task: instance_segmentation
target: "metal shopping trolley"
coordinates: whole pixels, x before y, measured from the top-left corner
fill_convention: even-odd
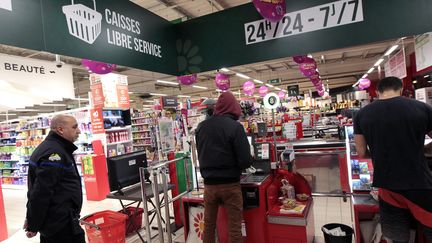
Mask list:
[[[84,5],[80,4],[74,4],[74,0],[73,0],[71,5],[62,6],[62,10],[66,17],[69,33],[74,36],[92,45],[101,32],[102,15],[96,11],[96,2],[97,1],[93,0],[94,10]]]

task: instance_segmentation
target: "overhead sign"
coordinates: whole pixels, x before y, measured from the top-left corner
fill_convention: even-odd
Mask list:
[[[271,92],[266,95],[263,100],[264,104],[264,107],[268,109],[276,109],[280,104],[280,100],[279,96],[275,93]]]
[[[271,22],[267,20],[262,20],[250,22],[244,25],[246,44],[253,44],[274,39],[286,37],[305,33],[354,23],[363,21],[363,6],[361,0],[342,0],[305,9],[285,14],[285,15],[279,22]]]
[[[12,0],[0,0],[0,8],[7,10],[12,11]]]
[[[430,32],[420,35],[415,38],[415,49],[416,63],[417,71],[420,71],[431,66],[432,66],[432,32]]]
[[[111,73],[103,75],[93,74],[90,75],[90,83],[92,106],[95,108],[100,108],[104,107],[109,108],[130,108],[130,104],[128,86],[127,76]]]
[[[178,98],[174,96],[163,96],[162,98],[161,96],[162,102],[162,109],[167,108],[176,108],[178,105]]]
[[[279,78],[275,78],[277,79],[271,79],[267,81],[269,85],[270,84],[277,84],[281,82],[281,79]]]
[[[72,69],[70,65],[64,65],[59,69],[54,62],[43,61],[32,59],[0,54],[0,90],[1,104],[4,109],[8,109],[21,108],[55,100],[61,100],[64,98],[74,98],[74,91]]]
[[[385,76],[388,77],[392,76],[397,77],[401,79],[405,78],[407,75],[407,70],[405,54],[404,48],[401,49],[401,50],[394,55],[390,57],[388,61],[386,62],[384,66],[385,72]]]
[[[299,85],[289,85],[288,87],[287,85],[288,96],[291,97],[295,97],[300,95],[299,89]]]

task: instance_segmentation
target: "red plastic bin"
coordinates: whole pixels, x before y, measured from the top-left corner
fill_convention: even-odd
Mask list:
[[[128,235],[136,231],[137,230],[141,229],[142,225],[142,215],[144,210],[142,208],[132,207],[126,207],[125,209],[118,211],[128,216],[128,218],[126,222],[126,235]]]
[[[125,243],[126,231],[125,233],[126,225],[127,215],[113,211],[108,210],[99,212],[86,216],[81,219],[81,224],[85,225],[85,228],[89,243]]]

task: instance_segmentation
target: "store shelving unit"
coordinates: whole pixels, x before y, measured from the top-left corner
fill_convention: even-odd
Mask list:
[[[152,130],[154,126],[154,119],[147,115],[142,112],[134,112],[132,119],[131,117],[132,123],[132,128],[133,150],[138,151],[147,150],[153,146],[155,139]]]

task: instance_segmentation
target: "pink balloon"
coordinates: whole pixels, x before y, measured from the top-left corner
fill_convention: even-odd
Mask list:
[[[324,97],[325,91],[324,90],[318,90],[318,95],[322,97],[323,95]]]
[[[323,90],[323,86],[322,83],[320,83],[316,85],[315,86],[318,91],[320,90]]]
[[[255,85],[253,81],[246,81],[243,85],[243,92],[247,95],[252,96],[254,94],[255,90]]]
[[[98,74],[106,74],[110,73],[116,69],[116,65],[114,64],[110,64],[102,62],[94,61],[87,59],[82,59],[81,61],[82,65],[92,72]]]
[[[228,76],[224,74],[220,73],[217,73],[216,76],[215,81],[216,87],[224,91],[228,90],[230,87],[230,81]]]
[[[278,95],[280,99],[284,99],[286,95],[287,94],[283,91],[279,91]]]
[[[299,64],[299,68],[301,72],[304,76],[309,77],[315,74],[316,74],[316,70],[317,66],[315,61],[311,62],[304,62]]]
[[[299,64],[304,62],[308,57],[305,55],[297,55],[299,56],[295,56],[293,57],[293,61]]]
[[[258,91],[258,92],[261,97],[263,97],[267,94],[268,90],[268,87],[264,85],[260,87]]]
[[[286,12],[286,1],[284,0],[271,0],[273,1],[265,0],[253,0],[253,3],[255,7],[262,17],[272,22],[276,22],[281,20],[284,16]]]
[[[316,72],[310,76],[309,77],[312,82],[321,81],[321,80],[320,76],[318,72]]]
[[[370,80],[366,78],[361,78],[363,79],[360,79],[359,83],[359,87],[362,87],[362,89],[366,89],[370,87],[371,83],[371,81]]]
[[[197,74],[190,74],[192,75],[188,75],[178,76],[177,79],[178,80],[180,84],[185,85],[190,85],[194,84],[197,80]]]

